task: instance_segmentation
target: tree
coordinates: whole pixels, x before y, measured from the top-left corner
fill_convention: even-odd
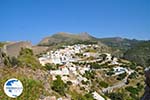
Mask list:
[[[64,83],[60,76],[56,76],[57,79],[52,82],[52,89],[57,92],[61,95],[65,95],[65,91],[67,88],[67,84]]]
[[[125,100],[123,98],[123,94],[119,93],[112,93],[108,94],[108,97],[112,100]]]
[[[94,100],[93,95],[90,93],[88,93],[83,96],[87,99],[85,100]]]
[[[137,66],[137,64],[133,62],[132,62],[130,66],[131,69],[135,70]]]
[[[129,87],[124,88],[132,94],[138,95],[138,91],[139,93],[138,89],[131,86],[127,86]]]
[[[92,68],[96,69],[100,69],[106,65],[103,64],[101,65],[97,63],[93,63],[91,64]]]
[[[94,79],[95,77],[95,72],[93,71],[85,71],[85,73],[86,74],[82,75],[88,79]]]
[[[15,57],[12,57],[10,60],[11,65],[13,66],[17,66],[19,64],[19,60]]]
[[[4,56],[4,64],[9,67],[11,66],[10,59],[10,58],[6,56],[5,58]]]
[[[27,48],[21,48],[20,55],[33,55],[33,51],[31,49]]]
[[[107,75],[112,76],[114,73],[115,75],[114,70],[112,67],[109,72],[106,73]]]
[[[45,63],[45,68],[48,70],[53,70],[54,69],[52,65],[48,63],[46,65]]]
[[[126,77],[127,73],[125,71],[125,73],[118,75],[117,80],[122,80]]]
[[[109,84],[103,81],[102,81],[99,83],[101,87],[107,88],[109,85]]]
[[[138,73],[134,72],[130,74],[128,78],[130,79],[134,79],[137,78],[137,74]]]

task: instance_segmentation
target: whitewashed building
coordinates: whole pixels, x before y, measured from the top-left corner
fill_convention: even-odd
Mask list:
[[[125,68],[118,66],[113,68],[115,75],[119,75],[124,73],[129,71]]]
[[[96,92],[91,93],[93,94],[93,98],[97,100],[106,100],[101,96],[95,91]]]

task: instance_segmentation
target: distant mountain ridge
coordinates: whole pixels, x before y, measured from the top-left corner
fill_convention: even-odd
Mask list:
[[[142,40],[130,39],[118,37],[114,37],[110,38],[100,38],[99,40],[103,43],[113,48],[122,50],[124,52],[129,49],[130,49],[136,45],[137,44],[141,42],[142,42]]]
[[[106,45],[99,41],[98,38],[96,38],[90,35],[86,32],[84,32],[77,34],[73,34],[64,32],[60,32],[53,35],[48,37],[46,37],[37,45],[42,46],[48,46],[51,50],[57,48],[55,49],[62,47],[63,45],[67,45],[82,44],[87,44],[85,45],[90,44],[98,44],[101,49],[99,49],[100,51],[111,52],[111,48],[110,48]]]
[[[59,32],[51,36],[46,37],[40,41],[41,42],[37,45],[48,45],[46,46],[58,45],[60,42],[60,44],[64,43],[71,44],[73,43],[86,41],[99,42],[104,44],[115,49],[119,49],[123,51],[125,51],[131,48],[136,44],[140,42],[141,42],[141,41],[133,39],[132,40],[130,39],[123,38],[119,37],[103,38],[99,38],[91,36],[91,35],[86,32],[84,32],[77,34],[73,34],[65,32]]]

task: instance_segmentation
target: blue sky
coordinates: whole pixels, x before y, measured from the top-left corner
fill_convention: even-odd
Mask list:
[[[74,33],[87,32],[96,37],[122,37],[140,39],[150,39],[150,0],[0,0],[0,41],[4,41],[31,40],[35,44],[39,42],[43,37],[51,35],[58,32],[67,32]]]

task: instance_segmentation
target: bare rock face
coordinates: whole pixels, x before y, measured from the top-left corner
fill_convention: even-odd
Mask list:
[[[145,78],[146,76],[145,84],[146,82],[145,92],[142,98],[140,99],[143,100],[150,100],[150,69],[146,69],[148,70],[145,70]]]

